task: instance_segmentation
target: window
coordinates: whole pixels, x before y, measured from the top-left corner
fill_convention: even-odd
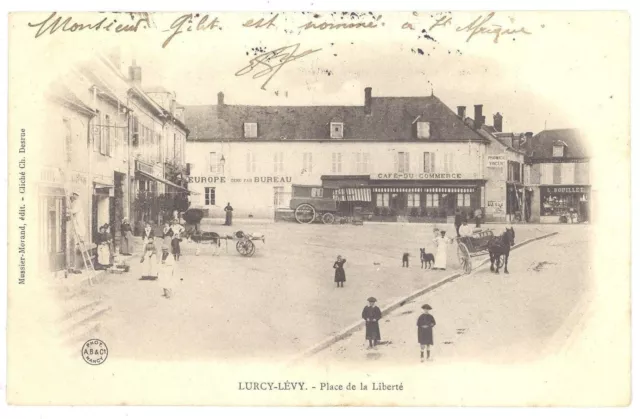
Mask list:
[[[279,208],[283,207],[285,199],[284,194],[285,196],[284,187],[285,186],[276,186],[272,189],[274,189],[274,206],[275,208]]]
[[[215,173],[217,174],[221,172],[222,167],[218,153],[214,152],[210,152],[210,160],[209,162],[210,172]]]
[[[244,123],[244,138],[257,138],[257,123]]]
[[[332,173],[341,173],[342,171],[342,154],[340,153],[332,153]]]
[[[72,131],[70,121],[67,119],[63,119],[63,123],[65,131],[64,147],[65,153],[65,157],[67,162],[71,162],[72,158]]]
[[[389,205],[389,193],[377,193],[376,196],[376,206],[379,207],[388,207]]]
[[[519,162],[509,161],[508,162],[508,181],[512,181],[519,182],[521,181],[521,166]]]
[[[457,206],[460,207],[470,207],[471,205],[471,194],[465,193],[458,193],[457,196]]]
[[[255,173],[256,171],[256,154],[253,152],[250,152],[250,151],[246,153],[246,172],[249,173]]]
[[[423,161],[423,169],[424,173],[431,173],[435,172],[435,153],[431,152],[424,152]]]
[[[100,137],[100,153],[103,155],[108,155],[109,135],[109,131],[106,126],[109,122],[109,115],[104,115],[102,119],[101,124],[100,131],[102,131],[102,135]]]
[[[554,145],[553,148],[553,157],[564,157],[564,145]]]
[[[453,157],[453,153],[445,153],[443,157],[444,157],[443,166],[443,171],[448,173],[453,172],[454,172]]]
[[[133,116],[132,121],[132,146],[136,148],[139,144],[139,136],[140,138],[139,129],[139,122],[138,117]]]
[[[562,164],[558,163],[554,163],[556,164],[553,164],[553,184],[562,184]]]
[[[205,187],[205,205],[212,205],[210,206],[216,205],[216,202],[215,187]]]
[[[429,194],[429,193],[425,195],[425,206],[428,207],[439,207],[439,194]]]
[[[431,130],[430,122],[417,122],[417,137],[420,139],[429,139],[431,134],[430,130]]]
[[[420,207],[420,194],[418,193],[408,193],[407,196],[407,207],[413,208],[414,207]]]
[[[575,184],[575,170],[576,164],[574,163],[562,163],[561,166],[561,179],[563,184]]]
[[[284,172],[284,153],[282,152],[277,152],[275,153],[274,154],[274,173],[280,173]]]
[[[311,197],[318,198],[322,198],[323,196],[323,188],[311,188]]]
[[[343,123],[333,122],[331,122],[330,127],[331,133],[330,137],[334,139],[339,139],[343,138],[343,127],[344,129]]]
[[[409,153],[405,152],[398,152],[397,157],[397,172],[402,173],[406,173],[410,171],[409,157]]]
[[[162,141],[161,134],[159,133],[157,134],[155,134],[156,144],[156,148],[157,152],[156,159],[157,162],[162,162]]]
[[[356,152],[354,154],[355,168],[355,172],[359,174],[364,174],[369,172],[369,167],[370,153],[366,153]]]
[[[312,153],[308,152],[304,152],[303,155],[303,172],[308,173],[312,173],[313,164]]]

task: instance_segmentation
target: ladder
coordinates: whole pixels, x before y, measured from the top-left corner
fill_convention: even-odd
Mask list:
[[[75,239],[76,247],[78,247],[83,259],[83,261],[86,271],[89,272],[89,284],[92,285],[92,281],[96,274],[96,273],[91,256],[87,250],[84,240],[78,233],[78,221],[75,214],[71,214],[71,218],[73,226],[73,233]]]

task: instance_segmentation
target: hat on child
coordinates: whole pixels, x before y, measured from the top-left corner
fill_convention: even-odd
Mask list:
[[[428,304],[424,304],[424,306],[423,304],[421,308],[423,309],[430,310],[433,308]]]
[[[371,297],[366,300],[369,302],[375,302],[377,301],[376,298],[372,297]]]

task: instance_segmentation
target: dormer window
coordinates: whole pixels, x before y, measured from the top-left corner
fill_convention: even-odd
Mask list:
[[[553,157],[564,157],[565,150],[565,146],[563,145],[554,145],[553,148]]]
[[[244,138],[257,138],[257,123],[244,123]]]
[[[343,137],[344,131],[344,127],[343,123],[337,122],[331,122],[330,127],[330,137],[333,139],[342,139]]]
[[[418,121],[417,124],[417,138],[420,139],[429,139],[431,135],[431,127],[430,122],[426,122]]]

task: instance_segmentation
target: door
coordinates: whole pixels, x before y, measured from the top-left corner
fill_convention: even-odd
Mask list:
[[[66,265],[65,249],[66,245],[66,227],[64,219],[66,210],[65,209],[64,197],[50,197],[45,198],[44,206],[45,216],[45,237],[46,249],[48,260],[48,266],[51,271],[56,271],[64,269]]]

